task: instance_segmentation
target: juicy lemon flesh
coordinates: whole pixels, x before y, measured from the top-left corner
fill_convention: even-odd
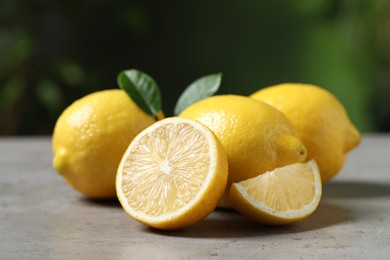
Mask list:
[[[175,212],[187,204],[194,198],[201,188],[207,176],[210,160],[208,155],[209,151],[208,144],[204,136],[187,124],[182,124],[178,125],[165,125],[147,135],[143,136],[138,142],[136,147],[131,150],[131,155],[125,160],[122,188],[128,200],[130,207],[145,214],[152,216],[159,216]]]
[[[139,134],[130,145],[123,157],[118,169],[117,178],[117,191],[118,197],[126,213],[140,222],[152,227],[170,230],[186,227],[199,221],[212,212],[225,191],[228,176],[227,159],[221,144],[212,132],[202,124],[190,119],[169,118],[156,123]]]
[[[279,168],[272,171],[249,180],[243,181],[240,184],[246,191],[253,200],[264,203],[268,207],[273,210],[282,211],[297,210],[310,203],[315,193],[315,189],[313,185],[314,177],[311,171],[311,167],[307,164],[295,164],[288,168]]]
[[[230,194],[231,203],[235,209],[256,221],[264,224],[275,225],[288,224],[305,218],[312,214],[317,207],[319,203],[322,191],[320,175],[316,164],[313,160],[306,163],[298,163],[279,168],[250,179],[237,183],[233,184]]]

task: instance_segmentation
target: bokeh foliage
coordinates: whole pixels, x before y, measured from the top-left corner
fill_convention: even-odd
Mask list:
[[[344,103],[353,121],[361,131],[390,131],[390,10],[390,0],[311,0],[257,1],[253,0],[233,1],[150,1],[120,0],[116,1],[58,0],[0,0],[0,134],[15,135],[51,134],[55,122],[62,110],[74,100],[94,91],[117,87],[116,78],[120,70],[132,68],[138,68],[153,76],[161,87],[164,113],[170,115],[177,99],[186,86],[195,79],[210,73],[223,72],[223,79],[220,93],[231,93],[247,95],[263,87],[283,82],[301,82],[317,84],[330,90]]]

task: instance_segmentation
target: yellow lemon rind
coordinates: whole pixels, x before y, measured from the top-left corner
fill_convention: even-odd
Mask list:
[[[93,199],[107,199],[116,198],[115,183],[117,168],[123,154],[133,138],[144,129],[156,121],[153,117],[140,109],[122,89],[107,89],[88,94],[75,101],[65,109],[57,119],[52,136],[52,148],[53,156],[52,165],[70,187],[84,196]],[[163,117],[162,111],[159,115]]]

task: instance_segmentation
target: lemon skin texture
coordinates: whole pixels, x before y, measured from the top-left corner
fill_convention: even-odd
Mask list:
[[[344,107],[336,97],[326,90],[320,87],[309,84],[286,83],[263,88],[250,96],[254,99],[262,101],[273,106],[286,115],[299,133],[302,141],[308,150],[307,160],[313,159],[317,162],[321,176],[322,183],[325,183],[332,179],[341,169],[347,158],[347,153],[359,144],[361,139],[360,133],[350,120]]]
[[[116,197],[115,181],[116,173],[121,157],[132,140],[139,132],[155,122],[154,118],[141,110],[123,90],[117,89],[100,91],[90,94],[76,101],[63,111],[56,123],[52,138],[53,166],[62,176],[69,185],[79,192],[90,198],[109,198]]]
[[[229,172],[227,189],[230,189],[231,184],[254,177],[267,171],[275,168],[293,163],[305,161],[306,155],[306,150],[299,138],[298,134],[289,121],[283,114],[271,106],[259,101],[247,97],[235,95],[220,95],[207,98],[192,105],[185,109],[179,116],[183,117],[192,118],[199,121],[211,129],[219,139],[226,152],[228,159]]]

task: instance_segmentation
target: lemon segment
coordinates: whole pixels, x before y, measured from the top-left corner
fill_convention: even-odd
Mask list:
[[[166,229],[179,229],[198,222],[214,210],[226,187],[228,173],[227,158],[221,144],[211,131],[200,123],[190,119],[168,118],[154,124],[140,133],[132,142],[123,156],[118,169],[116,182],[117,194],[123,208],[129,215],[140,222],[155,228]]]
[[[244,215],[260,223],[271,225],[280,225],[295,222],[304,219],[313,213],[319,204],[322,192],[321,178],[315,161],[312,160],[306,163],[298,163],[275,169],[253,178],[233,184],[230,191],[230,202],[235,209]]]

